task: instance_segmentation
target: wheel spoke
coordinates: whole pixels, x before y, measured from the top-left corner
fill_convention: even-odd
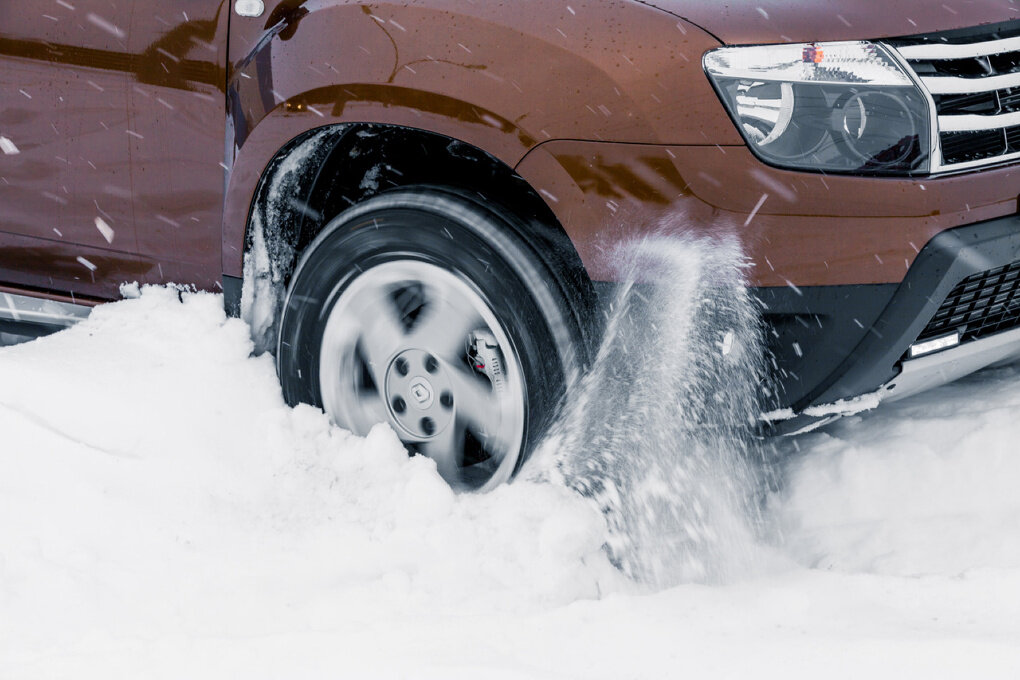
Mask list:
[[[359,424],[361,429],[366,430],[379,423],[388,421],[388,412],[386,407],[380,394],[371,392],[359,392],[356,403],[356,417],[360,420]]]
[[[437,470],[444,480],[453,485],[459,480],[461,463],[465,440],[465,429],[454,422],[443,432],[431,440],[418,444],[418,449],[424,454],[434,460],[437,466]]]
[[[387,299],[383,299],[377,313],[363,323],[360,341],[365,357],[376,384],[381,386],[384,382],[386,370],[392,357],[402,346],[406,337],[406,332],[402,322],[397,316],[395,306]]]
[[[510,436],[505,427],[500,426],[491,429],[487,432],[482,432],[476,433],[487,452],[496,458],[500,459],[509,452],[513,444]]]
[[[450,362],[464,355],[466,342],[469,332],[485,325],[480,315],[461,295],[444,287],[432,286],[429,290],[429,295],[425,309],[409,336],[409,342],[414,346],[426,348]]]
[[[488,437],[495,433],[500,424],[500,401],[488,381],[467,368],[453,367],[450,376],[458,419],[463,420],[479,437]]]

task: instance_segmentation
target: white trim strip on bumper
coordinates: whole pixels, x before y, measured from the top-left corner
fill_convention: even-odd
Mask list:
[[[883,401],[897,400],[958,379],[988,366],[1020,357],[1020,327],[980,339],[969,341],[952,348],[904,361],[900,374],[883,388]]]

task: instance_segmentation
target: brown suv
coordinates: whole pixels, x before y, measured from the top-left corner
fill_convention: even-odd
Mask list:
[[[735,224],[753,265],[747,276],[770,325],[783,407],[798,415],[781,427],[800,427],[818,406],[870,393],[903,396],[1013,355],[1020,349],[1020,223],[1016,218],[1020,180],[1020,21],[1007,0],[947,4],[902,0],[892,12],[869,1],[720,3],[707,0],[413,1],[405,2],[206,0],[51,1],[0,5],[0,306],[6,328],[29,334],[72,323],[100,301],[116,299],[121,282],[180,282],[223,292],[229,311],[244,310],[263,346],[274,346],[286,399],[321,405],[338,423],[362,433],[374,422],[389,421],[410,447],[434,458],[446,480],[473,489],[508,480],[540,436],[571,372],[583,365],[594,331],[585,319],[615,275],[605,253],[655,222],[628,218],[677,210],[700,233]]]

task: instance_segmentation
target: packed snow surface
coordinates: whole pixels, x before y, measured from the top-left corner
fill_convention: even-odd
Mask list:
[[[761,491],[757,557],[751,567],[720,582],[689,582],[656,591],[621,574],[604,550],[610,527],[596,502],[552,481],[520,481],[485,495],[452,495],[428,459],[407,457],[393,433],[381,426],[362,439],[334,427],[316,409],[284,405],[270,356],[251,357],[250,333],[242,321],[224,318],[221,297],[148,287],[136,298],[104,306],[72,329],[0,353],[0,678],[671,678],[1017,678],[1020,670],[1020,368],[1000,367],[930,393],[845,419],[824,431],[770,445],[785,456]]]

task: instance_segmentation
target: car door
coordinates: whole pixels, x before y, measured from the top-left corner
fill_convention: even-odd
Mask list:
[[[225,174],[225,105],[227,38],[230,3],[225,0],[176,0],[170,3],[136,0],[130,26],[129,47],[135,62],[127,97],[130,127],[136,133],[129,138],[133,212],[140,256],[155,262],[159,280],[193,284],[205,289],[217,289],[221,275],[221,227]]]
[[[0,285],[66,295],[115,298],[120,283],[177,281],[211,287],[218,277],[219,254],[218,230],[223,178],[223,72],[226,32],[226,3],[209,0],[106,2],[98,0],[55,1],[51,3],[0,3],[0,175]]]

